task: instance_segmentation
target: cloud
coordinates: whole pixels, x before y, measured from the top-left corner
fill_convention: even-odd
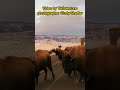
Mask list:
[[[36,24],[36,28],[35,30],[36,34],[80,34],[82,30],[83,33],[85,30],[84,31],[85,25],[84,26],[85,21],[84,23],[84,18],[83,18],[79,16],[63,16],[65,17],[61,16],[44,16],[40,18],[40,22],[37,26]]]
[[[36,24],[35,33],[38,34],[61,34],[59,35],[63,34],[61,35],[66,34],[74,34],[76,35],[85,34],[85,14],[80,16],[79,15],[69,16],[60,16],[62,15],[56,16],[37,16],[37,15],[35,16]],[[46,0],[42,1],[44,0],[39,1],[41,0],[36,0],[36,5],[35,10],[36,8],[36,12],[42,10],[41,7],[44,6],[70,6],[79,7],[79,10],[84,12],[83,13],[85,12],[85,0],[59,0],[61,1],[55,0]]]

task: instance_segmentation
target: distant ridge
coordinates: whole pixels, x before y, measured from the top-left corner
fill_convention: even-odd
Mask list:
[[[54,35],[42,35],[38,34],[34,36],[82,36],[80,35],[69,35],[71,34],[67,35],[56,35],[58,34]]]
[[[59,42],[79,42],[81,37],[83,36],[70,35],[49,35],[51,36],[47,35],[35,35],[35,40],[47,40],[48,41],[53,40]]]

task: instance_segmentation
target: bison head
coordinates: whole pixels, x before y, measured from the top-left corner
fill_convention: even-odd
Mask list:
[[[61,61],[62,60],[62,56],[61,52],[58,56],[59,60]]]
[[[56,57],[57,55],[60,61],[62,58],[62,53],[60,48],[56,48],[55,53],[56,53]]]
[[[56,50],[54,49],[50,50],[55,53]]]
[[[59,48],[54,49],[50,50],[56,54],[56,56],[58,56],[61,49]]]
[[[68,54],[64,56],[62,60],[63,68],[65,73],[67,73],[70,77],[70,75],[74,68],[74,59]]]

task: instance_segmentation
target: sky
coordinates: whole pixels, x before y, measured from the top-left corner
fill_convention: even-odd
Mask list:
[[[35,12],[36,16],[35,14],[35,34],[38,35],[80,35],[84,36],[85,34],[85,0],[35,0]],[[78,10],[76,11],[80,11],[83,12],[83,15],[78,15],[64,16],[60,15],[52,16],[38,15],[36,14],[37,12],[42,11],[43,11],[42,8],[42,6],[58,6],[73,7],[78,7]]]

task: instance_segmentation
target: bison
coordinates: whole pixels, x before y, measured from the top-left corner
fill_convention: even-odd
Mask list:
[[[72,48],[73,47],[67,47],[63,50],[60,49],[62,48],[51,49],[53,50],[51,51],[56,53],[56,57],[57,55],[59,59],[61,62],[63,59],[64,58],[65,60],[66,56]],[[75,69],[73,69],[74,73],[74,76],[76,74]],[[62,66],[63,66],[63,62],[62,61]]]
[[[39,72],[43,70],[45,71],[45,76],[44,80],[48,79],[47,78],[47,67],[52,73],[53,78],[55,78],[52,67],[51,58],[50,54],[46,51],[44,50],[37,50],[39,51],[35,51],[35,73],[36,83],[38,83],[38,80]]]
[[[55,48],[57,49],[53,49],[50,51],[54,52],[61,62],[62,55],[61,54],[61,48]]]
[[[63,50],[60,48],[52,49],[51,51],[55,53],[57,55],[55,56],[59,56],[58,57],[61,62],[63,55],[64,57],[64,53],[65,54],[71,50],[73,48],[71,47],[67,47]]]
[[[34,90],[35,88],[34,70],[35,67],[34,66],[32,63],[32,60],[28,59],[30,58],[23,57],[9,56],[3,59],[1,59],[0,66],[0,90]]]
[[[108,90],[110,89],[115,90],[119,90],[118,87],[119,89],[120,75],[120,49],[115,46],[109,45],[111,46],[105,46],[92,49],[87,51],[86,54],[86,68],[87,76],[90,78],[86,81],[85,86],[86,84],[86,90]]]
[[[64,69],[64,72],[68,74],[69,78],[70,76],[70,75],[73,70],[77,70],[79,72],[80,76],[84,77],[84,72],[85,74],[84,70],[85,72],[85,46],[83,45],[78,45],[80,46],[75,46],[71,49],[69,53],[63,57],[62,61]],[[79,81],[83,80],[81,78],[80,77]]]

